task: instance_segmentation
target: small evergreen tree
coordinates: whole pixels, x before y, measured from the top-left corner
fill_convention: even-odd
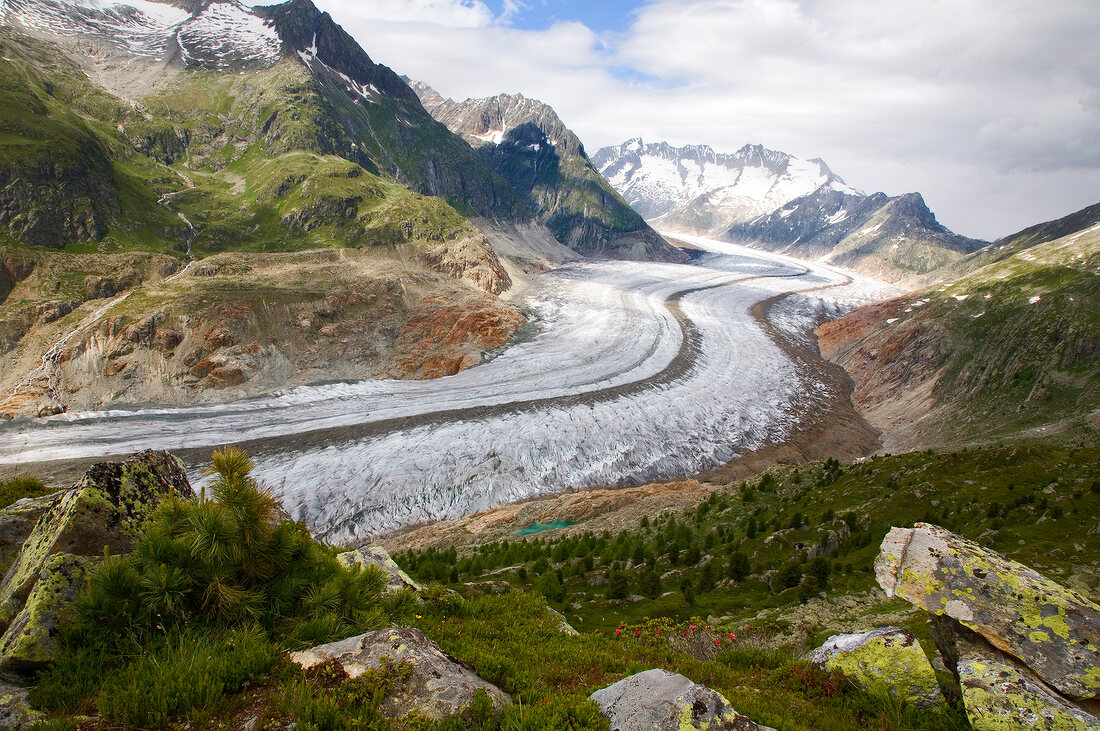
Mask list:
[[[739,550],[733,552],[730,556],[728,575],[730,579],[739,582],[745,579],[751,573],[751,569],[748,557]]]
[[[648,599],[655,599],[661,594],[661,583],[659,574],[651,568],[642,574],[639,580],[639,592]]]
[[[621,600],[627,598],[629,589],[627,576],[624,572],[617,570],[612,570],[609,575],[608,590],[607,598],[613,600]]]

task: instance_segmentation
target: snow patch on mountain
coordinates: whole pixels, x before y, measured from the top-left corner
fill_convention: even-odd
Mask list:
[[[186,64],[221,70],[245,66],[266,66],[274,63],[281,57],[282,43],[272,25],[255,14],[250,7],[234,0],[209,3],[194,14],[166,3],[143,0],[7,0],[0,4],[0,16],[5,24],[44,34],[70,38],[93,39],[112,44],[127,56],[163,61],[170,59],[178,48]]]

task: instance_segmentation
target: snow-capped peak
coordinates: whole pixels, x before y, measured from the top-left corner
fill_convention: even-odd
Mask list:
[[[672,146],[664,142],[646,144],[639,138],[633,138],[618,146],[602,148],[593,157],[593,163],[636,210],[649,220],[661,218],[663,223],[675,225],[677,217],[692,218],[703,223],[703,230],[748,220],[776,211],[792,200],[811,193],[825,185],[854,196],[860,194],[848,186],[819,159],[805,160],[755,144],[747,144],[732,154],[719,153],[707,145]]]

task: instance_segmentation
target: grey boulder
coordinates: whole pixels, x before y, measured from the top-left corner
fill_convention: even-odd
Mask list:
[[[384,715],[394,718],[403,716],[413,710],[436,720],[458,716],[473,700],[477,691],[485,691],[496,711],[512,705],[510,698],[498,687],[484,680],[448,656],[418,629],[395,628],[370,632],[291,654],[291,660],[306,669],[331,661],[339,663],[350,677],[355,678],[367,671],[389,665],[406,664],[408,672],[400,674],[393,690],[379,708]]]
[[[589,698],[599,706],[602,715],[610,720],[610,731],[676,731],[684,729],[755,731],[767,728],[738,713],[720,693],[695,683],[683,676],[663,669],[651,669],[622,679],[616,683],[593,693]]]

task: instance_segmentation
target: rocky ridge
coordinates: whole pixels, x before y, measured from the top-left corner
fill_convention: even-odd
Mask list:
[[[562,121],[550,106],[519,94],[506,94],[459,102],[444,98],[425,83],[408,80],[431,116],[472,145],[483,161],[533,201],[540,213],[534,219],[549,229],[560,242],[580,254],[616,258],[681,261],[684,257],[681,252],[669,246],[616,192],[595,169],[580,140]]]
[[[824,187],[808,195],[794,200],[759,218],[732,226],[720,235],[723,239],[801,258],[824,261],[887,281],[910,285],[984,247],[988,243],[955,234],[938,222],[918,192],[892,197],[881,193],[858,195]]]
[[[665,142],[650,143],[636,137],[616,146],[600,148],[593,157],[593,164],[641,215],[665,230],[702,234],[720,233],[735,223],[754,219],[777,208],[794,199],[822,188],[856,194],[819,159],[804,161],[782,152],[771,150],[759,145],[746,145],[733,154],[718,153],[706,145],[672,146]]]

